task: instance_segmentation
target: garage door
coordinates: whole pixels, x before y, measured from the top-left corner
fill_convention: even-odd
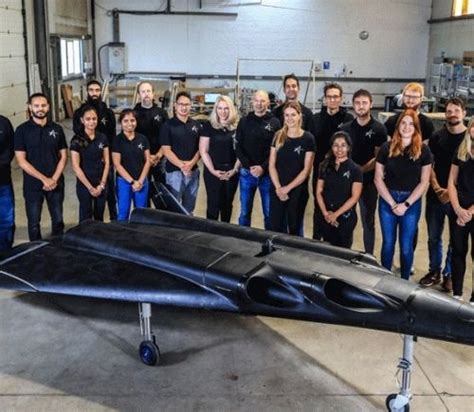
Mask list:
[[[22,8],[22,0],[2,0],[0,3],[0,114],[7,116],[15,127],[25,121],[25,111],[28,92],[27,87],[26,54],[24,39],[24,30]]]

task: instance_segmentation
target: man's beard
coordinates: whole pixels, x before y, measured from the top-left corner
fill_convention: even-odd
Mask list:
[[[39,115],[39,114],[32,111],[31,112],[31,116],[37,119],[42,119],[40,120],[47,118],[48,112],[40,112],[43,114]]]
[[[452,118],[454,119],[448,119],[448,124],[451,126],[457,126],[457,125],[461,124],[461,120],[457,118]]]

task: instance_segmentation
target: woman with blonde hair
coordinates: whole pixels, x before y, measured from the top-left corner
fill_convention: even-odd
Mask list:
[[[204,180],[207,196],[207,218],[215,220],[220,219],[225,222],[230,222],[232,211],[233,200],[238,186],[240,162],[237,158],[235,148],[235,138],[236,130],[239,119],[236,109],[231,99],[227,96],[222,95],[217,98],[210,116],[210,121],[204,125],[199,144],[199,151],[204,164]]]
[[[452,163],[448,180],[448,192],[453,211],[450,216],[450,220],[452,256],[452,271],[453,293],[455,298],[462,299],[463,285],[464,277],[466,269],[466,257],[468,250],[469,237],[471,237],[471,256],[474,261],[474,221],[473,217],[474,213],[474,118],[471,118],[467,128],[465,136],[463,140],[460,144],[456,155]],[[471,294],[470,302],[474,305],[474,294]]]
[[[270,226],[272,230],[297,235],[304,217],[304,213],[309,196],[308,191],[308,179],[312,166],[315,150],[315,142],[312,134],[302,129],[302,110],[298,102],[288,101],[283,108],[284,127],[276,133],[271,148],[269,162],[269,171],[273,186],[270,199]]]
[[[414,239],[421,213],[421,198],[428,188],[432,161],[430,149],[422,143],[419,119],[415,110],[407,109],[400,115],[391,141],[382,145],[376,159],[375,176],[374,181],[380,196],[379,205],[379,215],[383,238],[381,255],[382,265],[391,271],[398,228],[399,230],[401,278],[409,279],[414,257]]]

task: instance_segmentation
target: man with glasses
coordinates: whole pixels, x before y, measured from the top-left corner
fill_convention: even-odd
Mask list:
[[[190,118],[191,106],[191,97],[187,92],[183,91],[177,94],[174,106],[175,116],[164,123],[161,128],[160,133],[160,142],[163,153],[167,160],[166,165],[166,183],[172,193],[188,212],[192,214],[195,207],[199,184],[199,170],[197,166],[200,157],[199,152],[199,141],[201,134],[201,125],[196,121]]]
[[[343,89],[338,83],[330,83],[325,85],[324,90],[324,104],[320,112],[313,116],[313,132],[316,144],[316,151],[313,166],[313,194],[316,187],[318,176],[319,166],[323,160],[326,154],[330,149],[329,141],[332,135],[344,124],[354,119],[352,115],[348,113],[346,108],[342,107],[343,97]],[[313,222],[313,239],[321,239],[321,235],[317,227],[316,220],[317,211],[319,207],[315,198],[315,206]]]
[[[412,109],[418,112],[422,137],[424,143],[427,143],[434,131],[433,121],[419,111],[424,97],[424,87],[418,83],[413,82],[408,84],[407,84],[403,90],[402,95],[403,105],[404,109]],[[389,117],[385,123],[388,136],[392,137],[396,127],[396,124],[401,113],[399,113]]]

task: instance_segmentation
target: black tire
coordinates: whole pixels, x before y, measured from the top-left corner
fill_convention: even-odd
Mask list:
[[[153,366],[159,363],[160,357],[160,352],[158,346],[152,341],[142,341],[139,347],[139,356],[143,363],[149,366]]]
[[[386,401],[386,406],[388,411],[391,412],[409,412],[410,409],[409,404],[407,404],[402,408],[404,409],[393,410],[392,407],[391,407],[398,394],[391,394],[387,396]]]

